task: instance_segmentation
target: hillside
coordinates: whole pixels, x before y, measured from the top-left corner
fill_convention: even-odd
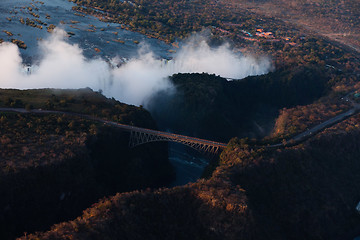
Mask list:
[[[167,145],[163,143],[154,143],[134,149],[128,149],[129,134],[119,130],[104,126],[98,122],[64,114],[55,114],[13,113],[1,111],[0,116],[0,193],[1,197],[0,204],[0,239],[12,239],[26,232],[44,230],[56,223],[74,218],[100,198],[120,192],[163,186],[170,183],[174,178],[174,172],[168,160]],[[47,89],[29,91],[7,90],[0,90],[0,104],[9,107],[19,107],[30,105],[43,108],[62,109],[62,111],[74,111],[78,109],[88,114],[91,108],[93,115],[106,118],[110,112],[112,117],[123,123],[137,124],[138,126],[155,127],[154,122],[148,112],[143,109],[123,104],[105,97],[88,89],[78,90],[54,90]]]
[[[338,124],[300,145],[283,149],[255,149],[243,140],[233,139],[221,156],[220,165],[209,180],[203,180],[181,187],[151,191],[138,191],[116,195],[102,200],[85,211],[82,216],[72,221],[54,225],[50,231],[22,237],[21,239],[96,239],[100,238],[113,239],[125,238],[132,239],[290,239],[350,239],[360,233],[360,214],[354,209],[360,200],[359,177],[360,164],[358,160],[360,156],[360,129],[358,124],[360,116],[356,115],[340,124]]]
[[[270,134],[273,128],[280,109],[306,105],[318,100],[327,101],[326,105],[336,106],[331,111],[340,112],[349,108],[346,102],[338,103],[337,98],[328,96],[331,92],[330,83],[333,77],[328,72],[313,65],[304,66],[278,70],[265,75],[248,77],[244,79],[229,81],[218,76],[205,74],[176,74],[170,78],[176,89],[176,94],[160,93],[152,98],[148,104],[150,111],[161,128],[170,129],[175,132],[182,132],[193,136],[227,142],[233,137],[247,137],[262,138]],[[313,104],[313,109],[317,109],[319,104]]]
[[[61,111],[65,111],[85,114],[105,119],[146,128],[156,128],[156,124],[146,110],[130,105],[125,104],[115,100],[114,98],[110,99],[107,98],[100,93],[92,91],[89,87],[82,89],[70,89],[66,90],[52,89],[36,89],[23,91],[14,89],[0,89],[0,107],[7,107],[33,109],[43,109]]]

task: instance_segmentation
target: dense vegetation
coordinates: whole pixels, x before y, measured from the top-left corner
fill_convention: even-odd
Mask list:
[[[205,1],[201,0],[191,1],[177,1],[159,0],[153,1],[145,0],[123,1],[102,0],[98,1],[73,0],[78,6],[73,9],[97,16],[105,21],[113,21],[123,24],[124,28],[142,33],[157,38],[172,42],[188,37],[191,33],[200,31],[204,28],[210,29],[215,40],[224,39],[231,42],[238,48],[242,48],[243,51],[260,51],[274,56],[276,67],[303,64],[334,65],[342,70],[352,71],[356,67],[359,71],[359,65],[354,63],[354,57],[342,49],[306,31],[272,17],[267,17],[238,6],[226,1]],[[271,37],[257,36],[257,28],[265,32],[271,32]]]
[[[265,75],[249,77],[241,80],[228,81],[218,76],[205,74],[176,74],[170,78],[176,89],[176,93],[168,95],[161,93],[153,98],[149,105],[150,110],[158,123],[162,128],[189,134],[194,136],[226,142],[234,136],[243,137],[247,136],[260,137],[266,136],[272,129],[274,120],[277,116],[279,109],[286,107],[291,107],[310,103],[324,95],[327,89],[328,76],[313,66],[299,67],[290,70],[279,70]]]
[[[334,99],[324,98],[317,101],[309,105],[302,106],[298,106],[291,108],[285,108],[280,110],[279,115],[276,120],[274,128],[271,135],[271,139],[273,137],[286,139],[307,129],[312,126],[314,126],[323,122],[326,120],[336,116],[347,110],[348,110],[352,107],[350,103],[344,100],[342,102],[340,97]]]
[[[5,112],[0,112],[0,119],[0,206],[0,239],[11,239],[26,232],[32,232],[36,230],[45,230],[54,223],[71,219],[77,216],[85,209],[102,197],[121,192],[150,187],[159,187],[171,182],[174,178],[174,173],[168,159],[166,144],[155,143],[132,149],[127,148],[129,138],[128,134],[121,131],[104,126],[100,123],[64,114],[48,114],[42,115],[27,113],[22,114]],[[155,125],[148,112],[132,106],[128,106],[102,96],[89,90],[33,90],[29,91],[1,90],[0,99],[6,99],[10,101],[1,101],[0,105],[4,104],[13,107],[20,107],[27,104],[46,107],[48,105],[67,111],[74,111],[78,108],[86,112],[88,106],[93,110],[93,114],[108,117],[109,112],[118,120],[120,115],[125,121],[151,127]],[[104,112],[97,108],[91,108],[95,103],[98,107],[103,106]],[[68,104],[64,107],[64,101],[71,97]],[[86,105],[82,102],[86,94]]]
[[[126,124],[155,129],[156,128],[156,124],[151,118],[150,114],[144,109],[118,102],[114,99],[109,99],[103,96],[101,93],[92,91],[89,87],[84,89],[70,90],[46,89],[39,89],[23,91],[12,89],[0,89],[0,107],[10,107],[32,109],[43,109],[61,111],[66,111],[87,114],[92,116]]]
[[[233,139],[221,156],[220,165],[209,180],[203,180],[187,186],[155,191],[138,191],[116,195],[102,200],[85,211],[82,216],[72,221],[54,225],[50,231],[27,236],[21,239],[95,239],[99,238],[114,239],[126,238],[131,239],[282,239],[352,239],[359,233],[360,217],[355,208],[360,199],[359,178],[360,164],[358,160],[360,156],[360,129],[358,124],[360,117],[357,115],[298,146],[278,150],[254,149],[243,140]]]

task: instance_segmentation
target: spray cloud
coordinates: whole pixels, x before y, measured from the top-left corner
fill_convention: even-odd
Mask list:
[[[252,57],[239,55],[231,51],[227,44],[213,49],[206,43],[205,39],[197,37],[190,39],[178,52],[171,61],[166,61],[156,58],[152,52],[144,47],[139,52],[139,56],[128,61],[117,68],[112,68],[104,59],[86,59],[78,45],[69,44],[65,39],[66,32],[58,28],[49,38],[40,43],[41,54],[42,58],[38,64],[33,67],[32,74],[25,73],[20,53],[16,45],[9,43],[0,44],[0,88],[32,89],[37,88],[80,88],[89,87],[95,90],[101,89],[106,96],[115,98],[126,103],[138,105],[142,104],[156,92],[173,88],[167,77],[175,73],[184,73],[205,72],[229,78],[240,79],[250,75],[258,75],[267,73],[271,68],[271,63],[268,58],[256,59]]]

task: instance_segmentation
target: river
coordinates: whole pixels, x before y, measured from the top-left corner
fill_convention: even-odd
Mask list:
[[[74,4],[65,0],[44,0],[40,1],[22,0],[0,0],[0,27],[1,25],[0,38],[9,41],[14,38],[24,41],[28,46],[27,50],[21,49],[22,55],[26,57],[37,58],[38,50],[38,43],[41,39],[45,39],[51,34],[47,31],[46,27],[52,24],[61,28],[68,32],[75,33],[69,37],[69,42],[77,44],[82,48],[86,57],[96,57],[111,58],[117,56],[129,58],[135,55],[141,46],[138,42],[147,44],[155,54],[162,58],[168,58],[172,56],[169,51],[172,47],[156,39],[151,39],[142,34],[125,30],[121,28],[120,24],[108,23],[103,22],[92,16],[80,14],[72,10]],[[43,29],[29,26],[20,22],[21,17],[25,22],[27,17],[32,20],[37,19],[47,24],[47,26],[43,25]],[[8,36],[4,31],[5,30],[15,34],[12,36]],[[38,15],[38,17],[34,17],[31,12]],[[33,11],[28,11],[30,7]],[[98,51],[94,51],[97,47]],[[37,25],[42,25],[40,24],[36,22]]]
[[[0,0],[0,39],[7,41],[11,41],[11,39],[18,39],[24,41],[28,49],[20,49],[21,54],[26,64],[31,64],[41,58],[38,44],[41,39],[47,39],[50,35],[46,28],[52,24],[61,28],[70,33],[68,41],[73,44],[78,44],[81,48],[85,57],[90,58],[97,58],[99,57],[110,60],[116,56],[127,59],[137,55],[140,48],[145,44],[160,58],[168,59],[172,57],[173,47],[157,39],[151,39],[144,35],[122,29],[120,24],[110,23],[103,22],[92,16],[80,14],[72,10],[74,4],[66,0],[44,0],[40,1],[22,0]],[[169,159],[175,168],[177,177],[172,186],[184,185],[189,182],[195,182],[201,175],[208,161],[185,147],[174,144],[169,144]],[[36,22],[37,25],[43,25],[42,29],[26,25],[20,22],[20,18],[25,20],[28,18],[32,20],[37,19],[47,25]],[[5,31],[11,32],[14,36],[9,36]]]
[[[186,146],[175,143],[169,143],[169,159],[171,163],[174,167],[176,172],[176,180],[170,186],[177,186],[184,185],[190,182],[194,182],[201,177],[204,169],[208,164],[209,160],[205,158],[199,153],[192,149]]]

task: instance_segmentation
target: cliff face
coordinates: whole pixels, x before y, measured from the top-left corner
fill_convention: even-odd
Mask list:
[[[360,233],[360,216],[355,209],[360,199],[360,189],[358,184],[360,180],[360,128],[358,124],[360,116],[355,116],[329,129],[300,145],[283,149],[255,149],[242,140],[233,139],[221,156],[220,164],[209,180],[200,180],[196,183],[180,187],[155,191],[138,191],[120,194],[101,201],[86,210],[82,216],[72,221],[54,225],[50,231],[25,237],[21,239],[63,239],[68,236],[74,239],[94,239],[98,238],[115,239],[127,238],[132,239],[298,239],[350,239]]]
[[[0,239],[12,239],[27,232],[42,231],[47,229],[53,224],[72,219],[80,215],[83,210],[89,207],[103,197],[125,191],[163,186],[171,182],[174,177],[174,172],[168,160],[167,144],[161,143],[154,143],[141,146],[134,149],[128,149],[129,134],[110,127],[106,127],[99,123],[73,116],[58,114],[47,114],[43,115],[7,113],[1,112],[0,120]],[[144,126],[155,126],[151,117],[144,109],[123,105],[112,100],[106,107],[110,110],[114,107],[117,115],[130,122],[134,122]],[[99,105],[103,98],[99,97]],[[74,100],[72,104],[78,103]]]
[[[154,144],[140,147],[136,150],[127,148],[128,135],[118,130],[107,128],[99,128],[97,134],[83,137],[82,142],[72,142],[70,148],[72,152],[68,156],[64,156],[60,160],[58,152],[49,153],[55,148],[39,148],[44,157],[52,160],[46,163],[39,159],[27,159],[29,161],[34,160],[34,164],[28,164],[24,167],[7,170],[5,166],[1,175],[0,193],[1,197],[0,202],[0,233],[1,239],[10,239],[25,232],[44,230],[53,224],[79,216],[81,212],[102,197],[124,191],[163,186],[173,180],[173,173],[172,168],[168,161],[166,144]],[[53,146],[64,144],[60,139],[53,142]],[[75,132],[76,140],[79,136]],[[68,147],[63,151],[70,151]],[[7,162],[8,167],[11,161]],[[27,157],[23,156],[25,161]]]
[[[263,137],[270,133],[279,110],[285,107],[292,107],[310,103],[324,95],[329,77],[330,76],[311,65],[287,69],[281,69],[264,75],[248,77],[243,79],[230,81],[218,76],[206,74],[175,74],[170,79],[176,89],[175,93],[164,92],[152,97],[148,103],[150,110],[158,124],[163,128],[178,132],[184,132],[189,135],[224,142],[234,137]]]

